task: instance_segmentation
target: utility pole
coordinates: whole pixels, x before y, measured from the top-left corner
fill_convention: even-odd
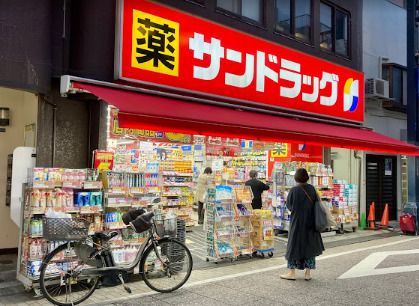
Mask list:
[[[407,90],[407,125],[408,141],[413,144],[419,145],[419,129],[418,82],[418,64],[419,56],[418,39],[419,9],[417,0],[406,0],[407,18]],[[408,201],[419,203],[419,157],[410,157],[408,160]]]

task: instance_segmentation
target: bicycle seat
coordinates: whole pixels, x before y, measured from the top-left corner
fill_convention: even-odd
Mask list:
[[[119,234],[117,231],[113,231],[109,233],[98,232],[93,235],[94,237],[99,239],[103,241],[107,241],[113,238]]]

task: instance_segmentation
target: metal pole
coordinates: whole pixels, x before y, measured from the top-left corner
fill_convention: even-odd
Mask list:
[[[417,0],[412,0],[406,2],[407,16],[407,89],[407,127],[408,141],[413,144],[419,145],[419,123],[418,90],[418,65],[419,49],[417,45],[418,39],[418,25],[417,21],[419,17]],[[410,157],[408,160],[408,202],[419,202],[419,157]]]

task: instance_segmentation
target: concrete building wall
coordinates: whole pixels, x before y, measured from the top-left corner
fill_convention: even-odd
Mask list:
[[[407,14],[406,9],[389,1],[383,0],[364,0],[363,3],[363,70],[365,74],[365,79],[372,78],[382,78],[382,63],[393,63],[405,66],[407,65],[407,56],[406,52],[407,44]],[[372,128],[377,132],[398,139],[403,139],[402,134],[407,128],[407,117],[405,113],[383,109],[381,101],[375,101],[370,99],[366,99],[365,114],[365,121],[364,125]],[[364,151],[363,155],[361,187],[361,202],[360,204],[361,212],[367,210],[366,195],[366,180],[365,176],[366,170],[365,155],[369,153]],[[398,172],[397,175],[397,192],[398,196],[397,205],[400,212],[401,204],[401,160],[399,155],[397,161]]]
[[[395,63],[406,66],[407,62],[406,53],[407,40],[406,31],[406,10],[392,3],[385,0],[363,0],[363,34],[362,38],[363,50],[363,70],[365,74],[365,79],[370,78],[381,78],[381,60],[386,57],[388,62]]]
[[[16,248],[18,241],[18,227],[14,224],[10,218],[10,208],[6,206],[5,202],[6,194],[7,170],[7,155],[13,153],[14,148],[24,145],[24,131],[25,125],[36,124],[37,114],[37,97],[33,94],[22,91],[0,88],[0,106],[10,108],[10,126],[6,127],[6,132],[0,134],[0,249]]]

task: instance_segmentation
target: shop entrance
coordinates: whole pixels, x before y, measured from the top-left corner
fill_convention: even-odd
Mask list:
[[[372,201],[376,203],[376,216],[377,220],[380,219],[383,213],[385,204],[388,203],[389,207],[389,220],[397,220],[397,161],[396,157],[392,156],[372,155],[368,154],[366,158],[366,183],[367,209]]]

